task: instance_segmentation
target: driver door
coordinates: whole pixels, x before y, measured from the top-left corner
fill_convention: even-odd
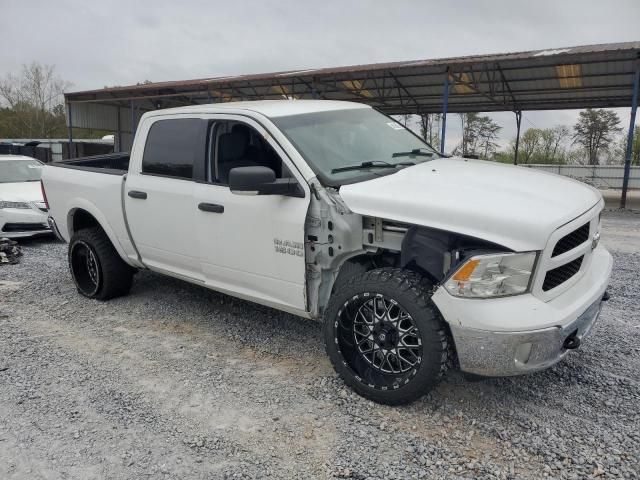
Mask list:
[[[206,284],[213,288],[296,313],[306,311],[304,239],[304,226],[309,204],[309,188],[284,152],[261,125],[249,118],[239,115],[218,115],[211,120],[209,129],[207,181],[196,185],[194,193],[198,207],[195,220],[199,242],[200,263]],[[228,184],[228,173],[232,168],[252,165],[267,166],[275,170],[278,177],[293,175],[305,191],[304,199],[280,195],[243,195],[231,193]]]

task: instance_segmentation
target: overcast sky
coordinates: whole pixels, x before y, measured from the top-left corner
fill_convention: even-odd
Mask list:
[[[159,0],[150,1],[26,0],[0,0],[0,10],[3,20],[0,30],[0,76],[19,71],[22,64],[34,61],[55,65],[60,76],[73,83],[72,91],[130,84],[145,80],[163,81],[380,62],[520,51],[590,44],[640,40],[640,0],[520,0],[393,1],[303,0],[235,1]],[[522,127],[548,127],[559,123],[574,124],[576,111],[525,112]],[[515,121],[512,112],[492,115],[504,128],[502,135],[507,140],[515,135]],[[458,139],[459,121],[452,115],[448,134],[452,144]],[[629,116],[628,109],[618,109],[626,129]]]

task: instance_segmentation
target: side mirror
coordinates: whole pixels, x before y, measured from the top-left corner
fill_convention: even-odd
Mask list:
[[[294,178],[277,179],[274,171],[267,167],[261,166],[233,167],[229,173],[229,186],[232,193],[246,195],[280,195],[304,198],[304,191]]]

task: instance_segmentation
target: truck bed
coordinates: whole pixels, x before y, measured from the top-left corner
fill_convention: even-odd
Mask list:
[[[76,169],[116,175],[122,175],[127,173],[129,164],[130,154],[126,152],[120,152],[109,154],[99,155],[67,160],[55,162],[49,165],[53,166]]]
[[[130,255],[136,255],[128,235],[122,202],[123,178],[127,171],[129,160],[129,153],[121,153],[88,157],[46,164],[43,170],[42,179],[50,208],[49,213],[55,220],[61,235],[69,242],[70,237],[69,214],[78,209],[84,210],[98,221],[121,256],[126,259]]]

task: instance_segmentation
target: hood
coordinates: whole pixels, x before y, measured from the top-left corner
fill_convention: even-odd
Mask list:
[[[43,200],[40,182],[38,181],[34,181],[32,182],[0,183],[0,200],[4,201],[23,202],[42,202]]]
[[[455,158],[442,158],[403,169],[395,173],[370,180],[340,187],[340,194],[347,206],[355,213],[454,232],[490,241],[516,251],[539,250],[544,248],[551,233],[561,226],[583,214],[601,201],[602,197],[597,190],[581,182],[557,175],[532,169],[493,162]]]

